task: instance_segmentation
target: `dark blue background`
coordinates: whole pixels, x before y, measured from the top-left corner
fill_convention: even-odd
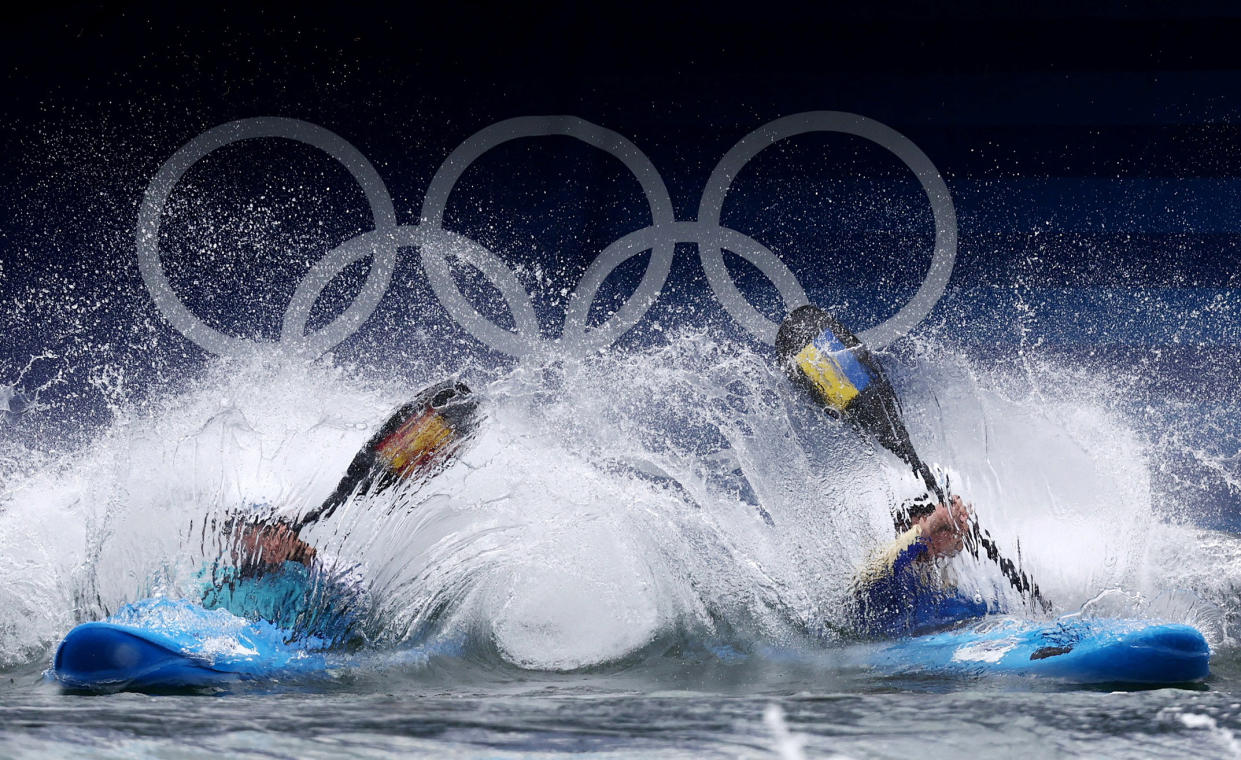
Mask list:
[[[14,425],[32,438],[63,428],[54,419],[106,420],[108,370],[126,377],[126,392],[140,395],[193,375],[209,357],[163,322],[139,279],[132,239],[142,192],[162,162],[201,131],[233,119],[273,114],[305,119],[340,133],[374,163],[396,202],[398,221],[414,223],[431,175],[467,136],[501,119],[532,114],[573,114],[621,133],[648,154],[668,185],[678,219],[693,219],[710,169],[738,139],[775,118],[807,110],[849,110],[886,123],[914,141],[943,172],[959,218],[959,253],[948,292],[922,329],[983,356],[1010,357],[1019,349],[1078,357],[1143,379],[1133,402],[1168,401],[1152,425],[1184,424],[1189,407],[1202,416],[1197,445],[1223,463],[1214,470],[1186,460],[1162,488],[1196,504],[1199,523],[1231,525],[1240,473],[1234,379],[1240,366],[1241,76],[1236,50],[1241,14],[1222,2],[1177,9],[1111,2],[1083,11],[1068,3],[999,11],[982,4],[913,3],[893,9],[554,4],[533,9],[466,4],[399,11],[352,4],[330,12],[297,6],[175,8],[171,5],[28,7],[4,32],[4,144],[0,192],[5,212],[0,243],[0,380],[55,408]],[[309,263],[370,225],[361,195],[341,168],[314,151],[278,140],[222,150],[191,170],[164,219],[165,267],[176,291],[196,314],[230,334],[277,338],[283,309]],[[733,183],[723,221],[779,252],[811,296],[862,329],[891,315],[916,289],[931,258],[930,208],[910,174],[891,156],[852,137],[810,135],[762,152]],[[557,336],[568,292],[602,248],[650,219],[636,182],[612,159],[565,137],[506,144],[472,166],[452,195],[446,225],[483,243],[521,271],[547,336]],[[343,360],[379,367],[413,367],[428,356],[449,366],[496,358],[448,318],[430,293],[415,256],[406,251],[378,314],[335,352]],[[652,325],[706,324],[737,332],[710,295],[693,245],[682,245],[661,301],[622,344],[658,339]],[[591,312],[597,322],[637,286],[645,256],[618,268]],[[336,281],[316,308],[311,326],[324,324],[349,301],[368,265],[361,262]],[[781,303],[759,273],[730,256],[732,272],[754,303],[775,319]],[[482,310],[503,325],[512,322],[486,283],[465,273],[459,280]],[[213,255],[199,254],[203,241],[221,244]],[[22,374],[29,357],[55,352]],[[1193,494],[1168,484],[1189,477]]]

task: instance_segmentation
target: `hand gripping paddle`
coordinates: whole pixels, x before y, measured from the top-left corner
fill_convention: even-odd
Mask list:
[[[794,310],[782,323],[776,341],[777,355],[786,372],[831,414],[842,417],[863,434],[869,435],[907,464],[923,481],[933,501],[925,500],[897,507],[892,515],[897,534],[907,531],[915,520],[934,511],[936,503],[949,504],[946,492],[912,446],[895,392],[878,363],[855,335],[818,307],[807,305]],[[990,534],[971,521],[972,529],[965,541],[972,555],[977,557],[979,548],[996,564],[1010,584],[1023,595],[1028,594],[1046,610],[1052,606],[1041,595],[1036,584],[1008,558],[1002,556]]]

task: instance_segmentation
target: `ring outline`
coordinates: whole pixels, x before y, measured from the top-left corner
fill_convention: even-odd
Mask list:
[[[936,228],[935,248],[926,278],[914,295],[897,313],[881,324],[861,332],[858,337],[874,350],[882,349],[907,333],[927,316],[944,293],[955,262],[957,239],[957,220],[950,194],[940,174],[926,154],[904,135],[879,122],[857,114],[838,111],[812,111],[786,116],[765,124],[744,137],[729,150],[713,170],[700,201],[698,221],[713,227],[720,226],[723,201],[734,178],[755,155],[781,140],[804,133],[822,131],[844,133],[864,138],[892,152],[914,173],[930,201]],[[773,324],[749,305],[729,277],[720,276],[726,271],[721,251],[714,247],[699,246],[699,255],[716,299],[744,326],[769,344],[773,344],[778,325]],[[779,259],[775,258],[780,267],[787,268]],[[733,306],[745,316],[739,318]]]
[[[634,143],[618,133],[575,116],[526,116],[501,121],[475,133],[455,149],[444,161],[433,177],[423,200],[420,224],[441,229],[449,195],[469,166],[488,151],[512,140],[530,137],[563,136],[573,137],[620,160],[639,182],[651,211],[652,227],[663,227],[675,222],[675,215],[667,188],[653,163]],[[580,350],[591,350],[608,345],[638,322],[657,298],[670,273],[675,244],[667,240],[654,248],[638,287],[626,302],[601,325],[591,328],[585,324],[590,305],[607,275],[622,262],[640,251],[635,251],[617,262],[600,277],[597,273],[603,254],[593,261],[570,296],[561,333],[561,342]],[[424,270],[437,297],[457,323],[492,347],[498,349],[493,339],[508,340],[495,334],[497,327],[478,313],[452,282],[442,257],[431,254],[432,248],[426,246],[421,251]],[[532,346],[537,340],[537,333],[526,340]],[[492,340],[484,339],[484,334],[491,334]]]
[[[283,117],[259,117],[229,122],[208,130],[186,144],[163,164],[147,187],[139,213],[136,242],[140,274],[159,311],[183,335],[210,352],[222,356],[239,356],[251,353],[255,347],[272,341],[259,341],[227,335],[214,329],[190,312],[173,291],[161,264],[158,238],[163,210],[172,191],[183,176],[194,164],[216,150],[239,141],[265,137],[280,137],[304,143],[320,149],[342,164],[361,186],[371,208],[376,231],[391,232],[396,228],[395,210],[385,185],[370,162],[349,142],[327,129],[309,122]],[[395,246],[373,250],[374,259],[365,284],[351,305],[318,333],[318,343],[327,344],[329,349],[348,337],[370,316],[389,287],[398,252]],[[281,343],[290,335],[288,319],[293,302],[286,311]],[[299,335],[295,348],[306,343]],[[305,307],[307,315],[313,302]]]

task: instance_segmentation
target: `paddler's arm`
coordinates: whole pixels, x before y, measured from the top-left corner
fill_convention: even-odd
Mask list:
[[[900,535],[883,550],[870,558],[855,577],[851,589],[854,602],[855,628],[862,635],[884,636],[899,635],[909,627],[908,619],[917,593],[917,573],[911,565],[928,551],[928,547],[921,539],[921,526],[916,525]]]
[[[883,550],[871,556],[855,578],[854,585],[859,594],[890,586],[895,583],[899,575],[907,569],[910,564],[924,555],[929,551],[929,546],[922,538],[923,527],[920,522],[900,535]]]
[[[916,561],[955,556],[962,548],[963,536],[972,522],[971,510],[954,495],[950,507],[941,504],[932,512],[918,519],[914,526],[900,535],[882,551],[872,557],[854,579],[855,592],[859,599],[889,599],[895,601],[901,595],[915,591],[910,565]]]
[[[927,626],[986,613],[985,604],[980,610],[974,602],[958,596],[938,573],[922,572],[934,558],[955,556],[961,549],[963,536],[973,518],[968,508],[954,497],[950,507],[940,504],[932,513],[923,515],[913,526],[867,563],[854,581],[854,598],[858,607],[856,624],[860,632],[872,635],[887,636],[907,634]]]

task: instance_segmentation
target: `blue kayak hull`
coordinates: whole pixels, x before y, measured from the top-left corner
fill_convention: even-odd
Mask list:
[[[1049,678],[1083,684],[1104,683],[1154,686],[1193,683],[1209,676],[1210,647],[1201,632],[1189,625],[1134,620],[1066,618],[1048,623],[1008,619],[988,620],[955,630],[909,638],[887,644],[869,658],[872,666],[885,674],[902,675],[1012,676]]]
[[[150,691],[224,686],[246,680],[270,680],[324,673],[329,665],[321,641],[311,638],[293,639],[289,632],[262,621],[249,621],[221,610],[208,610],[185,600],[152,599],[127,606],[106,621],[80,624],[68,633],[57,649],[49,676],[67,688],[91,691]]]
[[[352,661],[319,638],[297,636],[268,622],[247,620],[222,610],[208,610],[188,600],[149,599],[126,606],[106,621],[81,624],[70,631],[58,648],[48,676],[69,689],[89,691],[151,691],[227,687],[241,681],[274,681],[317,678]],[[864,666],[887,676],[1050,678],[1077,684],[1105,683],[1150,686],[1186,684],[1208,677],[1210,649],[1201,632],[1188,625],[1135,620],[1065,618],[1047,623],[1009,618],[990,618],[951,630],[901,639],[856,650]],[[433,651],[450,656],[461,654],[454,646],[438,646]]]

